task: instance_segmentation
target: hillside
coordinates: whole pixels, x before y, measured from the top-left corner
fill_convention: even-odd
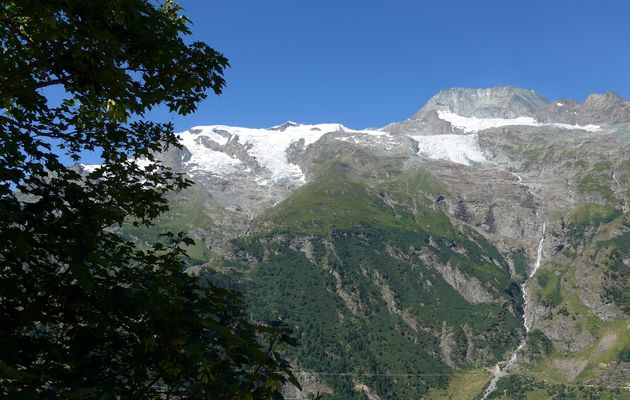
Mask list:
[[[280,319],[291,325],[301,345],[288,353],[303,384],[303,392],[287,388],[290,399],[320,394],[326,399],[491,398],[630,398],[630,180],[630,103],[611,93],[591,95],[583,104],[568,100],[550,102],[531,90],[503,87],[487,89],[450,89],[439,93],[409,119],[374,130],[354,130],[338,124],[305,125],[289,122],[265,130],[222,126],[195,127],[181,134],[183,148],[160,155],[160,161],[189,176],[196,185],[172,198],[172,210],[158,221],[157,228],[189,231],[198,242],[190,251],[190,271],[242,291],[256,320]],[[151,241],[155,231],[128,228],[126,234],[138,241]]]

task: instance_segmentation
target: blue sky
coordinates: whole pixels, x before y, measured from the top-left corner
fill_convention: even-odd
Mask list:
[[[233,0],[179,0],[191,20],[194,39],[205,41],[228,57],[232,66],[226,73],[227,87],[220,97],[210,96],[195,114],[186,117],[158,115],[174,122],[178,131],[194,125],[222,124],[255,127],[267,127],[289,120],[305,123],[338,122],[353,128],[378,127],[409,117],[438,91],[451,87],[483,87],[510,85],[534,89],[549,99],[572,98],[581,101],[590,93],[610,90],[630,99],[630,1],[534,0],[415,0],[279,0],[257,1]]]

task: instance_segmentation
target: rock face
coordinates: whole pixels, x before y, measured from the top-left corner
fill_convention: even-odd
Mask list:
[[[389,125],[382,129],[399,134],[437,134],[458,133],[458,129],[438,116],[440,112],[447,112],[463,117],[485,119],[507,119],[530,118],[540,123],[551,123],[573,125],[612,125],[630,122],[630,103],[612,92],[590,95],[582,105],[572,100],[562,100],[550,102],[532,90],[509,87],[498,87],[486,89],[476,89],[456,88],[442,91],[428,101],[426,105],[407,120]]]
[[[412,117],[377,130],[353,130],[338,124],[301,125],[291,121],[265,130],[221,126],[197,127],[181,134],[183,147],[158,156],[177,172],[187,173],[197,185],[173,198],[173,210],[160,221],[163,227],[189,230],[197,240],[195,273],[213,270],[212,278],[240,286],[256,319],[283,319],[293,326],[305,345],[290,355],[302,371],[306,390],[291,392],[297,398],[318,392],[352,398],[362,394],[374,398],[419,398],[430,389],[446,385],[446,379],[409,377],[373,378],[404,369],[448,373],[501,361],[522,342],[517,360],[530,360],[526,367],[535,375],[543,365],[571,365],[564,379],[579,383],[585,370],[603,382],[623,382],[617,377],[608,379],[606,364],[627,345],[630,320],[630,223],[630,103],[612,93],[590,95],[583,104],[570,100],[549,101],[531,90],[504,87],[487,89],[451,89],[440,92]],[[545,357],[562,357],[547,364],[536,363],[536,343],[546,343]],[[605,351],[583,352],[601,347],[603,338],[610,338]],[[521,284],[528,282],[524,305]],[[525,313],[529,332],[522,326]],[[132,232],[136,239],[146,233]]]
[[[612,92],[608,92],[603,94],[594,94],[589,96],[582,105],[571,100],[561,100],[547,105],[543,108],[538,110],[535,114],[538,119],[543,122],[561,122],[569,124],[594,124],[611,125],[630,122],[630,104],[622,98]]]
[[[438,111],[446,111],[464,117],[491,118],[511,119],[521,117],[534,117],[537,112],[549,104],[547,100],[532,90],[508,87],[496,87],[498,88],[480,89],[454,88],[440,92],[428,101],[425,106],[407,120],[389,125],[384,128],[386,131],[399,134],[415,134],[419,132],[428,134],[445,133],[454,133],[453,126],[438,117]]]

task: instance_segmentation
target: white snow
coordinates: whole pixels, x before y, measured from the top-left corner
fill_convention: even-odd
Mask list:
[[[327,124],[301,125],[290,121],[286,123],[268,129],[258,129],[220,125],[206,126],[197,126],[188,131],[179,134],[181,143],[191,152],[191,158],[187,163],[192,172],[201,171],[217,174],[227,174],[239,171],[249,172],[238,158],[227,155],[220,147],[231,144],[236,144],[244,146],[248,155],[256,159],[260,166],[268,170],[271,177],[260,177],[254,180],[261,186],[266,186],[276,182],[290,181],[296,183],[301,183],[305,182],[305,177],[299,166],[289,162],[287,158],[287,151],[293,143],[303,140],[303,145],[307,146],[319,140],[324,134],[341,130],[351,134],[355,142],[361,138],[378,137],[392,137],[389,133],[376,130],[351,130],[340,124]],[[201,141],[202,137],[215,143],[214,150],[210,149]],[[277,130],[281,126],[284,130]]]
[[[202,135],[207,137],[215,142],[220,145],[225,145],[229,141],[229,137],[222,135],[217,133],[217,131],[228,130],[224,128],[230,128],[226,126],[197,126],[190,129],[193,130],[198,131],[196,130],[202,131],[197,135]]]
[[[343,131],[347,134],[337,138],[340,140],[380,145],[385,149],[391,149],[391,143],[395,138],[389,133],[379,130],[355,130],[349,129],[340,124],[327,124],[305,125],[290,122],[268,129],[258,129],[220,125],[194,127],[190,130],[179,134],[181,142],[191,153],[191,157],[186,163],[191,173],[229,174],[240,173],[253,174],[252,170],[245,164],[246,160],[238,152],[247,152],[246,156],[253,158],[268,172],[254,180],[262,187],[276,183],[305,183],[305,176],[299,166],[290,162],[287,157],[287,151],[293,143],[300,141],[306,146],[318,141],[325,133]],[[565,129],[600,130],[599,126],[591,125],[584,126],[555,123],[540,123],[530,117],[506,118],[486,118],[464,117],[448,111],[438,111],[439,118],[462,130],[465,134],[425,135],[410,135],[418,144],[418,154],[433,159],[445,160],[466,165],[488,162],[479,146],[477,132],[491,128],[513,125],[538,126],[552,126]],[[229,149],[235,152],[228,156]],[[236,153],[243,161],[237,158]]]
[[[488,118],[464,117],[451,112],[439,110],[437,113],[439,118],[448,122],[455,127],[462,130],[466,133],[475,133],[487,129],[505,126],[518,125],[523,125],[534,126],[537,124],[536,120],[530,117],[520,117],[511,119],[497,118]]]
[[[194,170],[200,170],[215,173],[227,173],[234,172],[240,167],[241,161],[220,151],[212,150],[200,142],[200,137],[204,136],[222,146],[232,142],[245,146],[249,155],[270,172],[272,180],[264,179],[257,179],[258,185],[268,185],[274,182],[286,180],[304,182],[305,178],[300,168],[296,165],[289,162],[286,153],[291,144],[303,140],[305,147],[313,143],[326,133],[341,130],[348,130],[340,124],[299,125],[292,123],[297,126],[287,126],[285,130],[281,131],[270,129],[257,129],[217,125],[211,126],[196,127],[191,130],[179,134],[183,145],[190,151],[192,156],[188,163]],[[229,133],[229,137],[220,135],[216,131],[225,131]],[[193,130],[201,132],[192,133]]]
[[[562,123],[539,123],[538,126],[552,126],[570,130],[582,130],[590,132],[596,132],[601,130],[601,127],[598,125],[588,124],[590,125],[578,125]]]
[[[419,149],[418,153],[432,159],[438,159],[466,165],[474,163],[488,163],[478,143],[477,132],[492,128],[507,126],[529,126],[542,127],[546,126],[567,129],[578,129],[593,132],[601,129],[596,125],[574,125],[559,123],[541,123],[530,117],[504,118],[488,118],[466,117],[447,111],[440,110],[436,112],[439,118],[450,123],[454,127],[462,130],[466,134],[422,135],[408,135],[417,141]]]
[[[565,104],[561,102],[557,102],[556,105],[556,106],[561,107],[565,106],[563,105]]]
[[[432,159],[436,159],[445,160],[466,165],[471,165],[471,163],[483,163],[487,161],[482,152],[477,140],[477,134],[464,135],[450,134],[442,135],[409,136],[418,142],[418,153]]]
[[[439,118],[450,123],[453,126],[464,131],[466,133],[475,133],[485,129],[496,128],[506,126],[534,126],[539,127],[550,126],[565,129],[572,129],[583,130],[593,132],[601,130],[600,126],[591,124],[587,125],[575,125],[559,123],[541,123],[530,117],[504,118],[488,118],[466,117],[447,111],[439,110],[437,113]]]
[[[234,167],[242,163],[241,161],[222,152],[213,150],[207,147],[199,140],[205,134],[201,133],[193,133],[187,131],[179,134],[181,144],[187,148],[191,152],[191,157],[187,164],[191,169],[192,172],[199,171],[203,171],[215,173],[227,173],[235,171]],[[206,131],[205,126],[203,131]]]
[[[93,172],[102,166],[100,165],[102,164],[80,164],[80,165],[87,174],[88,172],[88,174]]]
[[[389,133],[384,131],[378,130],[373,130],[367,129],[365,130],[349,130],[353,133],[358,134],[362,134],[372,136],[384,136],[390,138],[393,136]]]
[[[144,169],[148,166],[152,164],[153,163],[146,158],[139,158],[134,160],[136,164],[140,169]]]
[[[304,175],[301,170],[297,165],[289,163],[286,152],[291,144],[303,139],[305,147],[313,143],[326,133],[342,129],[342,126],[338,124],[321,124],[319,125],[308,125],[290,126],[285,130],[280,132],[261,129],[234,128],[230,133],[237,137],[238,142],[242,144],[251,146],[248,153],[256,159],[260,165],[266,168],[271,172],[273,181],[277,181],[285,179],[296,179],[304,182]]]

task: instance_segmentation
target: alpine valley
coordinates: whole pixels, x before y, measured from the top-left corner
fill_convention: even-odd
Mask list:
[[[612,93],[590,95],[582,104],[568,99],[550,102],[533,91],[509,87],[483,89],[451,89],[440,92],[411,118],[378,129],[354,130],[338,124],[303,125],[289,122],[263,130],[218,125],[196,127],[180,134],[182,148],[158,155],[160,162],[190,177],[196,184],[172,197],[171,211],[161,216],[153,228],[126,228],[124,234],[140,242],[151,242],[160,231],[187,231],[197,242],[189,248],[189,271],[242,292],[252,318],[258,321],[280,320],[290,325],[301,345],[285,350],[303,388],[286,387],[286,399],[361,399],[630,399],[630,103]]]

